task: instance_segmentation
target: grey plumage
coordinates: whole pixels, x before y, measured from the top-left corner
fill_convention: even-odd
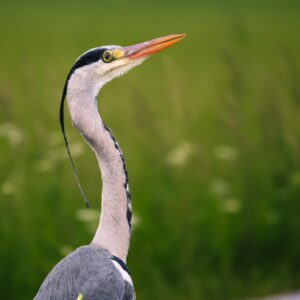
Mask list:
[[[133,288],[129,282],[123,279],[121,273],[117,270],[112,261],[110,252],[98,246],[92,245],[80,247],[66,257],[56,265],[48,275],[39,290],[34,300],[76,300],[81,293],[83,300],[91,300],[102,299],[100,300],[118,299],[127,300],[134,299],[134,292]]]

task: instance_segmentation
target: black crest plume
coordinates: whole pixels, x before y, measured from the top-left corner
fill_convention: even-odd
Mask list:
[[[72,167],[76,182],[79,188],[80,192],[87,207],[89,207],[90,206],[86,196],[85,196],[84,192],[80,183],[79,177],[72,157],[71,154],[68,141],[65,130],[64,121],[64,106],[69,80],[72,75],[76,70],[77,69],[89,65],[98,61],[102,58],[102,54],[108,49],[104,48],[96,48],[87,52],[80,57],[79,58],[75,63],[71,69],[68,75],[65,83],[61,100],[60,109],[60,124],[68,154]]]
[[[60,122],[61,128],[63,135],[68,154],[71,164],[75,178],[77,184],[79,188],[80,192],[87,207],[91,206],[90,205],[88,201],[82,188],[74,162],[71,154],[67,137],[65,132],[64,119],[64,106],[67,90],[68,80],[70,76],[70,74],[65,84],[62,96],[60,107]]]

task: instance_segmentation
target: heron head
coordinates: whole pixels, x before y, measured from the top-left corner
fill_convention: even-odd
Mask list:
[[[114,78],[122,75],[145,60],[149,56],[165,49],[176,43],[185,37],[185,34],[175,34],[173,35],[165,36],[142,43],[126,47],[116,46],[104,46],[91,49],[81,55],[77,60],[71,70],[69,77],[77,77],[76,84],[88,83],[100,87]]]
[[[65,99],[68,98],[69,109],[73,124],[82,132],[82,127],[90,123],[90,111],[95,109],[96,97],[101,87],[114,78],[120,76],[141,63],[148,57],[153,54],[163,50],[178,42],[186,36],[185,34],[174,34],[127,47],[115,46],[104,46],[91,49],[84,53],[78,58],[68,74],[64,87],[60,107],[60,122],[68,153],[79,188],[86,204],[88,205],[87,200],[82,190],[69,148],[64,123],[64,107]],[[85,137],[89,136],[86,132]]]

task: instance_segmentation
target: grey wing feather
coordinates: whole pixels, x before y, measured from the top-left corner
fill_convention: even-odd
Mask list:
[[[130,287],[126,286],[130,284],[128,283],[118,276],[120,274],[109,274],[108,276],[106,275],[104,279],[102,275],[96,276],[90,279],[83,287],[81,291],[82,297],[83,300],[93,300],[97,299],[106,300],[130,300],[134,299],[133,287],[130,291]]]
[[[132,286],[128,288],[127,282],[123,280],[122,276],[114,266],[111,260],[111,253],[104,249],[96,246],[89,245],[81,247],[70,254],[57,264],[48,275],[42,284],[34,300],[74,300],[82,293],[82,300],[97,299],[105,300],[112,299],[123,299],[125,300],[134,299],[134,291]]]
[[[135,294],[133,286],[128,282],[126,281],[124,281],[124,292],[122,300],[130,300],[135,299]]]

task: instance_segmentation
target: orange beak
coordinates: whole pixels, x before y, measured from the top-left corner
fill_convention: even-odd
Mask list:
[[[161,51],[169,47],[183,39],[186,35],[187,34],[172,34],[174,35],[170,35],[158,38],[142,43],[122,48],[124,52],[124,56],[129,58],[132,59],[136,59],[146,57],[153,54]]]

